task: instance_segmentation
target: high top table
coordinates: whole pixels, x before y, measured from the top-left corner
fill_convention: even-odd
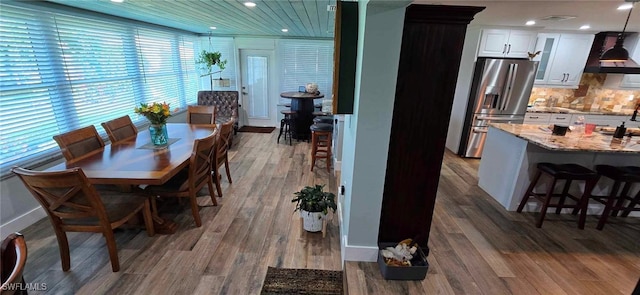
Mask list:
[[[294,123],[292,127],[293,131],[293,138],[300,140],[301,139],[310,139],[310,127],[313,123],[314,99],[323,98],[325,95],[318,93],[317,94],[302,92],[283,92],[280,96],[284,98],[291,98],[291,110],[296,112],[294,119]]]

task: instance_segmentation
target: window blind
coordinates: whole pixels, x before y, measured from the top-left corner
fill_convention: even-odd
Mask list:
[[[133,113],[133,108],[141,102],[165,101],[171,103],[171,108],[186,108],[187,103],[196,103],[198,81],[194,63],[194,51],[195,35],[152,27],[147,28],[130,22],[96,17],[89,18],[84,16],[25,5],[0,3],[0,125],[0,173],[4,176],[12,166],[31,167],[49,158],[60,156],[60,151],[52,136],[92,124],[104,135],[100,123],[128,114],[138,124],[146,123],[146,119]]]
[[[327,98],[331,98],[333,74],[333,41],[307,40],[281,40],[279,43],[279,57],[281,70],[280,91],[297,91],[299,86],[303,86],[309,83],[314,82],[318,84],[318,89]]]

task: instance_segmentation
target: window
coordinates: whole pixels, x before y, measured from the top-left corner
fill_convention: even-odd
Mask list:
[[[12,166],[32,166],[50,157],[57,157],[61,154],[51,136],[93,124],[102,133],[100,123],[124,115],[129,115],[139,123],[146,122],[144,118],[133,113],[133,108],[142,102],[167,101],[174,108],[186,108],[187,104],[196,103],[198,82],[194,61],[194,45],[197,40],[195,35],[122,21],[85,16],[44,7],[18,3],[14,5],[0,3],[0,136],[0,154],[1,172],[4,176]]]
[[[281,92],[298,90],[299,86],[303,86],[309,83],[314,82],[318,84],[319,91],[327,98],[331,98],[333,73],[333,41],[283,40],[279,44],[279,58],[281,62],[281,75],[280,88]]]

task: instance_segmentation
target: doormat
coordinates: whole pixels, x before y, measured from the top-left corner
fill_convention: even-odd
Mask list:
[[[339,271],[310,269],[292,269],[268,267],[261,294],[309,294],[338,295],[344,294],[343,289],[343,272]]]
[[[238,130],[240,132],[259,133],[271,133],[274,129],[275,131],[275,127],[265,127],[249,126],[245,125]]]

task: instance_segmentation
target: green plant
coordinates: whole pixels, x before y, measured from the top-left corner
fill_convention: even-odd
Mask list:
[[[212,68],[215,64],[220,68],[220,72],[224,71],[227,61],[228,60],[221,60],[221,53],[217,51],[212,52],[210,51],[202,50],[199,55],[196,61],[197,64],[204,64],[205,68],[207,69],[208,75],[212,74]]]
[[[314,186],[306,186],[298,192],[294,193],[295,197],[292,200],[292,202],[296,203],[296,207],[294,211],[302,210],[310,212],[322,212],[327,215],[328,209],[332,209],[332,213],[337,209],[337,205],[335,201],[335,195],[332,193],[323,191],[324,185],[316,185]]]

